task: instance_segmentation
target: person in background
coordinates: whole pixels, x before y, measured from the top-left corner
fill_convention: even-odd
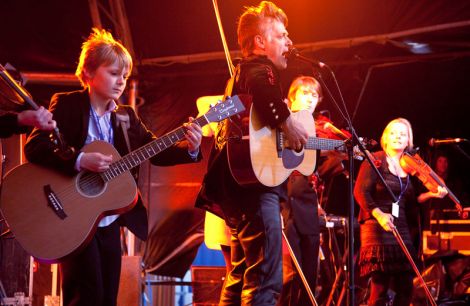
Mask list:
[[[319,205],[314,181],[311,176],[304,176],[295,170],[290,176],[287,183],[287,201],[282,203],[282,213],[284,220],[284,230],[289,243],[312,292],[315,293],[318,264],[318,259],[320,242],[319,215]],[[317,80],[309,76],[300,76],[293,80],[289,89],[288,98],[288,105],[292,113],[305,110],[312,114],[323,97],[321,87]],[[289,253],[283,255],[284,282],[279,305],[311,305],[310,299]]]
[[[431,220],[435,220],[448,219],[449,217],[458,218],[457,214],[447,214],[446,212],[455,211],[455,203],[448,197],[441,199],[432,198],[432,192],[427,191],[419,195],[418,202],[422,203],[421,208],[421,214],[423,229],[428,230],[431,228],[430,223]],[[438,176],[443,180],[446,185],[455,195],[464,206],[468,201],[468,195],[464,190],[462,181],[450,174],[450,162],[448,156],[442,152],[438,152],[433,163],[433,169]],[[431,230],[435,231],[436,227]]]

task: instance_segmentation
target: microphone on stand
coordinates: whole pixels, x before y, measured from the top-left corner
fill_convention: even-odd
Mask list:
[[[318,67],[323,68],[327,66],[326,64],[320,61],[313,59],[311,59],[300,54],[300,51],[294,47],[290,47],[288,51],[283,55],[287,57],[288,58],[295,58],[300,60],[311,64]]]
[[[429,146],[434,147],[434,146],[450,144],[454,144],[468,141],[467,139],[459,138],[442,139],[438,139],[432,138],[428,141]]]

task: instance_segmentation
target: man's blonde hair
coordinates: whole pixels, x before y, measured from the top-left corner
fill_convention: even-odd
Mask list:
[[[79,79],[84,88],[88,88],[88,81],[85,72],[92,74],[101,66],[107,66],[112,65],[116,60],[121,69],[128,68],[130,73],[132,69],[132,58],[129,52],[119,41],[115,40],[110,32],[97,28],[93,28],[91,33],[87,40],[83,43],[79,60],[75,74]]]
[[[288,20],[286,15],[283,10],[278,7],[273,3],[269,1],[262,1],[258,6],[246,7],[244,13],[239,17],[237,33],[238,37],[238,43],[241,49],[243,56],[247,56],[251,55],[255,47],[254,42],[254,38],[256,35],[263,34],[265,30],[264,27],[266,22],[273,20],[277,20],[283,23],[286,28],[287,26]]]

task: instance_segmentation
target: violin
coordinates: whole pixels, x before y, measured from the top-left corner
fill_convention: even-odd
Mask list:
[[[325,116],[321,114],[317,114],[315,117],[315,126],[317,137],[332,139],[345,140],[352,138],[350,132],[344,129],[339,129],[334,126],[332,120]]]
[[[420,156],[415,152],[413,155],[409,152],[405,152],[400,159],[400,164],[404,171],[416,177],[423,183],[426,188],[432,192],[437,192],[439,186],[440,186],[446,189],[448,193],[448,195],[454,203],[460,217],[464,219],[468,219],[468,212],[463,210],[460,202],[456,196],[452,192],[445,184],[444,182]]]

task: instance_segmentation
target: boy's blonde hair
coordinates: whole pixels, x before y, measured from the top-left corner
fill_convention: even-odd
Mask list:
[[[132,69],[132,57],[126,48],[118,41],[114,39],[111,33],[103,29],[93,28],[91,33],[87,40],[83,43],[79,60],[75,74],[79,79],[84,88],[88,88],[88,82],[85,71],[89,74],[93,74],[101,65],[106,66],[112,65],[116,60],[121,69],[128,68],[130,73]]]

